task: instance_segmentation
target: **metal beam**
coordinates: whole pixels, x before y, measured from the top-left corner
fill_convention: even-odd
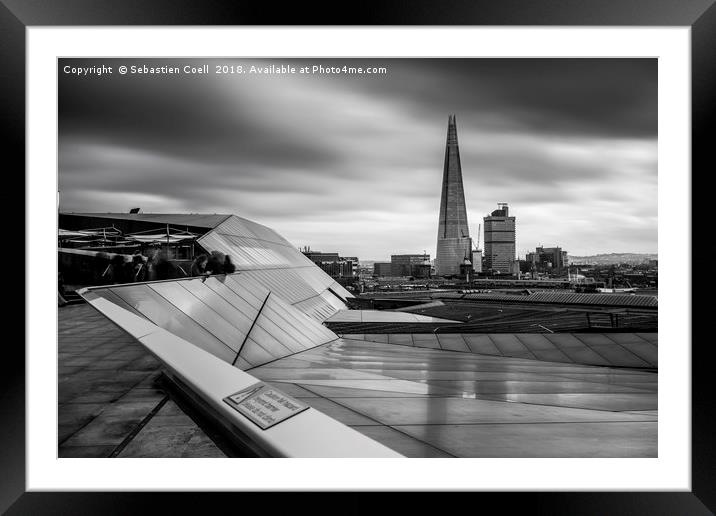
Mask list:
[[[234,366],[239,357],[242,350],[248,339],[250,334],[264,307],[272,291],[269,291],[261,306],[248,331],[231,365]]]

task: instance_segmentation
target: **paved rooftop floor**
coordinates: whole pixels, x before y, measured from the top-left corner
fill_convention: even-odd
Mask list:
[[[413,334],[410,342],[375,342],[372,335],[345,338],[248,370],[252,375],[278,386],[281,390],[409,457],[657,457],[657,372],[541,360],[534,353],[510,357],[506,348],[491,356],[460,335],[440,334],[437,349],[417,343]],[[219,440],[213,438],[177,405],[161,382],[160,364],[138,343],[87,304],[59,308],[59,374],[58,439],[59,457],[222,457],[229,454]],[[445,349],[450,339],[460,339],[466,348],[459,351]]]
[[[59,307],[58,336],[58,457],[222,457],[226,455],[189,416],[182,411],[162,387],[160,365],[142,346],[89,305],[83,304]]]
[[[252,375],[278,385],[281,389],[349,426],[409,457],[657,457],[657,373],[648,371],[543,361],[532,358],[517,358],[413,347],[345,338],[250,370]]]

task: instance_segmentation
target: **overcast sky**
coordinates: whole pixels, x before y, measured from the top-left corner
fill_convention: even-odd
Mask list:
[[[434,258],[448,114],[456,114],[468,216],[473,240],[484,216],[506,201],[517,220],[517,248],[520,259],[537,245],[560,246],[572,255],[618,252],[657,252],[657,63],[655,59],[498,59],[225,60],[73,60],[60,61],[59,92],[59,182],[61,211],[126,211],[137,206],[145,212],[233,213],[272,227],[297,246],[371,260],[388,260],[391,254],[428,252]],[[214,75],[215,65],[263,65],[386,66],[385,75],[254,74]],[[118,65],[177,66],[210,64],[209,75],[117,75]],[[92,66],[113,65],[114,74],[85,77],[62,73],[63,66]]]

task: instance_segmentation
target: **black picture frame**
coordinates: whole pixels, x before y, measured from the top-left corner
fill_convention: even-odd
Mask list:
[[[701,243],[701,251],[690,250],[692,271],[708,270],[713,246],[709,241],[709,201],[705,178],[716,169],[709,128],[713,130],[716,89],[716,0],[445,0],[438,2],[423,0],[372,2],[343,5],[319,2],[294,3],[278,8],[270,3],[221,0],[53,0],[0,0],[0,83],[5,91],[0,97],[2,123],[7,132],[2,142],[4,159],[17,163],[10,173],[20,184],[6,196],[20,197],[16,192],[25,190],[18,171],[25,170],[25,30],[32,26],[191,25],[456,25],[685,26],[691,27],[692,55],[692,207],[683,207],[692,213],[692,244]],[[709,317],[710,302],[699,289],[692,290],[692,490],[688,492],[488,493],[455,494],[449,505],[467,503],[476,509],[478,504],[494,501],[507,510],[523,505],[530,513],[627,514],[710,514],[716,511],[716,455],[714,391],[709,381],[713,362],[709,339],[695,339]],[[176,508],[208,512],[209,504],[241,501],[242,512],[265,501],[267,495],[242,493],[207,496],[181,493],[113,493],[25,492],[25,352],[15,338],[13,347],[6,343],[0,392],[1,435],[0,450],[0,510],[9,514],[121,514],[149,512],[151,505],[160,505],[164,513]],[[326,493],[296,493],[287,501],[271,500],[271,508],[293,510],[315,494],[319,503],[310,505],[313,510],[335,511],[338,503],[342,513],[367,513],[384,506],[383,495],[375,493],[349,493],[338,502]],[[24,292],[21,276],[6,278],[6,287],[17,293]],[[403,498],[401,504],[421,506],[425,497],[419,492]],[[16,293],[16,306],[25,306]],[[681,324],[665,317],[667,324]]]

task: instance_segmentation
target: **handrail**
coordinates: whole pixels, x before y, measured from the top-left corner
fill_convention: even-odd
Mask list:
[[[139,316],[101,297],[89,300],[88,303],[132,336],[162,363],[170,379],[180,385],[199,401],[217,424],[217,429],[232,439],[237,439],[258,452],[260,456],[275,457],[310,457],[314,458],[329,457],[343,458],[360,457],[386,458],[403,456],[399,453],[328,416],[316,408],[305,410],[268,429],[263,429],[224,401],[226,397],[256,385],[260,379],[237,368],[183,339]]]

